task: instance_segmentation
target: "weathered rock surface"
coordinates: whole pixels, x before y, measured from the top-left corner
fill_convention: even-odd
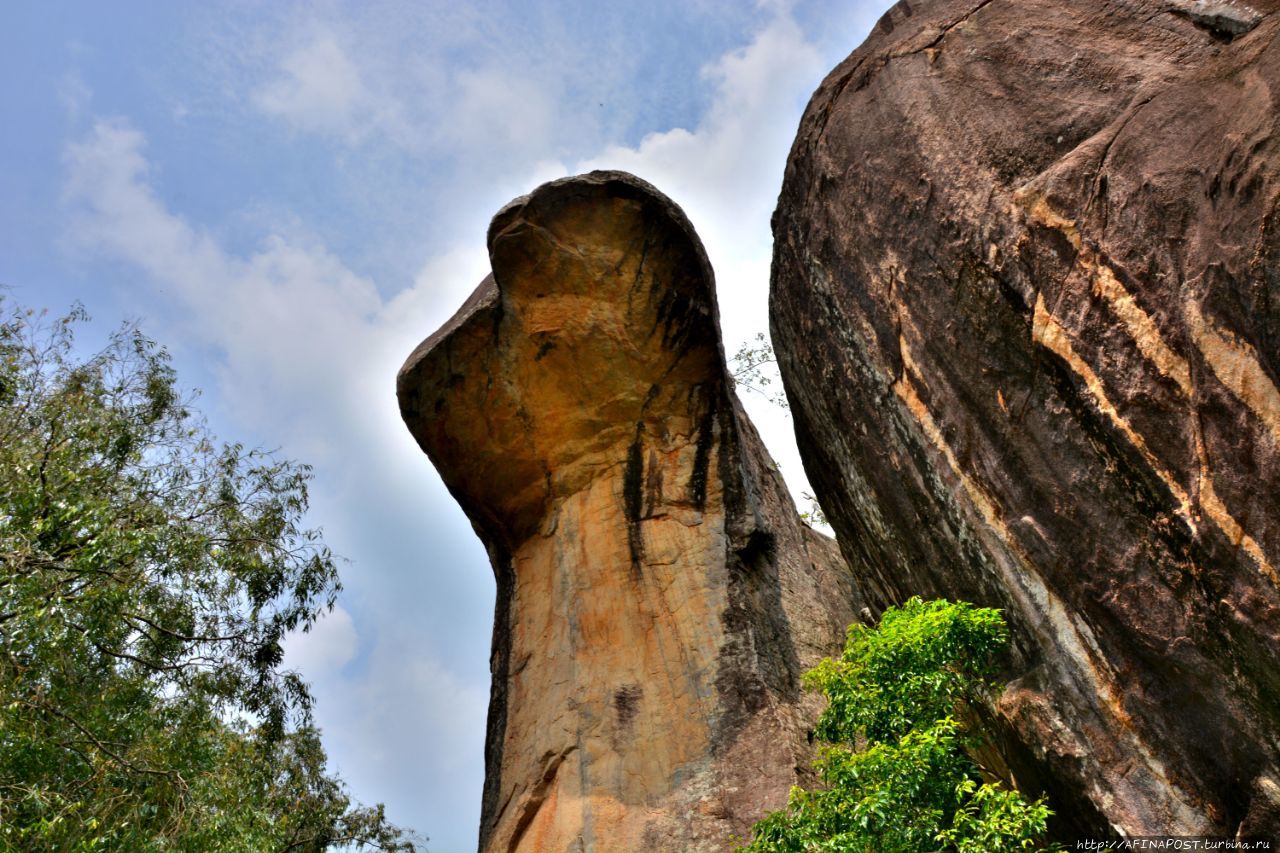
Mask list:
[[[834,543],[802,525],[773,465],[733,393],[720,343],[712,274],[701,245],[681,210],[650,186],[627,174],[598,172],[545,185],[501,210],[489,228],[492,272],[457,315],[413,353],[398,376],[402,415],[488,547],[498,584],[481,850],[726,850],[768,809],[779,807],[810,760],[805,734],[815,715],[814,701],[799,694],[798,672],[838,648],[856,609],[851,576]]]
[[[828,76],[810,103],[790,158],[777,214],[771,304],[773,332],[808,474],[863,587],[878,608],[912,594],[958,597],[1007,608],[1017,645],[1011,683],[988,721],[1021,783],[1046,790],[1063,816],[1060,831],[1245,834],[1280,832],[1280,219],[1280,110],[1280,3],[1141,0],[903,0],[883,18],[868,41]]]

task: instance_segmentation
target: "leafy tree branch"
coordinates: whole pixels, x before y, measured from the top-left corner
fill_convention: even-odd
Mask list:
[[[284,670],[282,641],[290,631],[307,630],[333,605],[340,588],[335,559],[317,530],[304,526],[311,469],[268,452],[217,442],[180,388],[166,352],[130,325],[115,333],[101,353],[77,359],[73,331],[86,318],[81,308],[58,320],[14,308],[0,299],[0,655],[0,848],[30,850],[320,850],[339,844],[394,850],[413,850],[413,835],[387,822],[381,808],[352,804],[340,780],[328,774],[318,732],[311,726],[311,691],[296,673]]]
[[[994,689],[995,661],[1009,642],[1006,626],[998,611],[965,604],[912,598],[899,608],[888,608],[876,629],[856,623],[849,628],[846,646],[840,659],[825,659],[805,675],[805,684],[822,692],[829,702],[814,732],[823,743],[815,765],[823,784],[816,790],[792,789],[787,807],[756,823],[747,853],[799,853],[803,851],[847,851],[851,853],[916,853],[923,850],[963,852],[1039,850],[1051,811],[1042,800],[1033,801],[983,774],[971,757],[979,738],[961,723],[963,706]]]

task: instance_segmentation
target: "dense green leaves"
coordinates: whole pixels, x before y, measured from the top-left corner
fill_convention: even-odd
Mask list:
[[[282,669],[282,640],[289,631],[308,629],[340,590],[334,560],[316,531],[303,527],[309,469],[259,451],[215,443],[179,391],[166,353],[135,330],[123,329],[98,355],[80,362],[73,357],[72,332],[81,312],[51,323],[31,314],[10,311],[0,325],[0,845],[17,849],[312,850],[347,841],[401,850],[402,834],[376,810],[352,808],[338,781],[326,775],[323,750],[310,721],[311,694],[296,674]]]
[[[913,598],[901,607],[886,610],[877,629],[856,623],[849,628],[845,650],[839,660],[825,659],[804,677],[806,685],[824,692],[831,703],[817,725],[816,735],[829,742],[853,742],[860,731],[872,742],[891,742],[914,729],[928,726],[952,713],[957,702],[992,676],[995,658],[1008,642],[1007,630],[998,611],[938,600],[926,602]]]
[[[787,809],[769,815],[755,826],[753,841],[745,850],[760,853],[800,851],[849,851],[853,853],[912,853],[929,850],[961,851],[1035,850],[1051,812],[1042,801],[1031,802],[996,782],[985,782],[966,750],[977,742],[956,719],[966,701],[993,687],[994,661],[1009,639],[999,611],[943,601],[925,602],[915,598],[885,612],[878,628],[853,624],[840,660],[825,659],[805,676],[806,685],[823,691],[829,702],[815,729],[825,743],[815,764],[824,786],[816,791],[793,788]]]

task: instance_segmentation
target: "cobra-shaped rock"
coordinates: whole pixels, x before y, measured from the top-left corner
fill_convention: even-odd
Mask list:
[[[960,598],[1005,608],[1018,646],[1008,686],[986,723],[1022,785],[1050,795],[1061,833],[1280,835],[1280,132],[1280,3],[1143,0],[903,0],[883,18],[867,42],[831,73],[810,102],[789,160],[775,222],[771,326],[807,472],[863,587],[878,609],[912,594]]]
[[[398,377],[398,392],[404,419],[487,545],[498,584],[480,847],[484,851],[603,850],[725,850],[769,809],[778,808],[809,766],[807,735],[817,708],[798,689],[800,669],[836,649],[858,608],[848,568],[832,542],[802,524],[774,466],[735,397],[720,341],[712,272],[697,236],[680,209],[649,185],[625,173],[597,172],[548,184],[507,206],[493,219],[488,238],[493,271],[454,318],[413,352]]]

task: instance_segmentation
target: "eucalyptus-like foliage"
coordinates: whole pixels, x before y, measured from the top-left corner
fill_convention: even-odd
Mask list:
[[[811,791],[793,787],[786,809],[767,816],[754,827],[752,843],[741,849],[755,853],[803,851],[848,851],[852,853],[896,853],[1036,850],[1051,813],[1044,801],[1028,802],[1022,795],[995,782],[985,782],[967,751],[977,740],[956,718],[965,702],[994,687],[995,661],[1008,642],[1007,629],[998,611],[966,604],[913,598],[900,607],[887,609],[878,628],[852,624],[841,659],[825,659],[805,675],[805,685],[822,691],[829,703],[814,732],[825,743],[815,764],[824,787]]]
[[[343,840],[400,850],[403,837],[379,812],[351,808],[339,781],[325,774],[323,749],[310,723],[311,694],[297,674],[282,669],[282,640],[290,630],[308,630],[340,591],[334,558],[316,531],[303,526],[310,469],[260,451],[216,443],[177,386],[167,354],[135,329],[125,328],[92,358],[76,359],[72,335],[82,310],[56,321],[0,304],[0,542],[0,846],[16,849],[220,850],[320,849]]]
[[[729,375],[734,387],[759,395],[785,411],[789,411],[789,403],[784,390],[774,386],[775,381],[781,386],[776,354],[764,332],[758,332],[751,341],[744,342],[729,360]],[[807,524],[813,525],[830,532],[830,524],[816,497],[808,492],[802,492],[804,509],[799,512],[800,518]]]
[[[781,384],[778,372],[776,355],[770,342],[763,332],[758,332],[751,341],[743,343],[729,360],[729,373],[734,386],[761,396],[770,402],[784,409],[789,409],[789,404],[784,391],[778,388],[772,387],[776,381]]]

